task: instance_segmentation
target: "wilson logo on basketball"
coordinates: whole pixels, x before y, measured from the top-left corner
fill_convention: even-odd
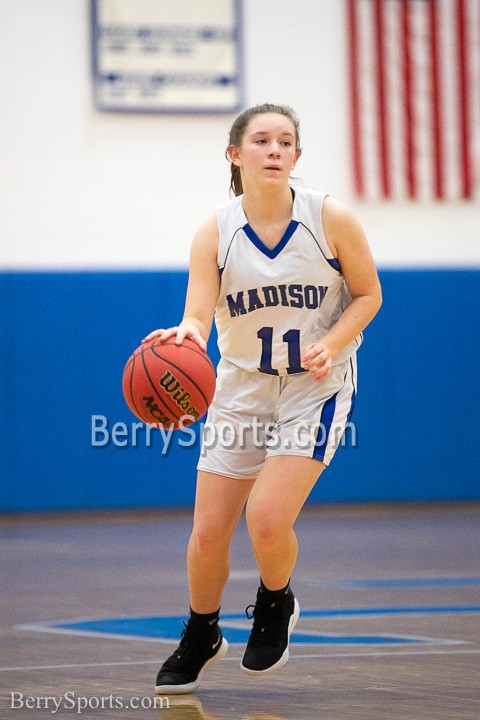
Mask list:
[[[190,402],[191,394],[183,388],[173,373],[167,370],[164,375],[160,379],[160,384],[172,398],[180,409],[184,411],[188,415],[196,419],[200,417],[200,413]]]

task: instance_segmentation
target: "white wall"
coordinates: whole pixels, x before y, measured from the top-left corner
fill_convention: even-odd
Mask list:
[[[228,197],[229,169],[223,154],[232,117],[134,116],[101,113],[94,110],[90,89],[89,0],[0,0],[0,267],[66,268],[186,266],[191,238],[198,224]],[[379,266],[411,265],[480,265],[480,215],[478,203],[364,203],[353,200],[350,179],[343,0],[245,0],[246,103],[275,102],[291,104],[301,116],[303,155],[296,169],[306,184],[328,191],[352,205],[366,230]]]

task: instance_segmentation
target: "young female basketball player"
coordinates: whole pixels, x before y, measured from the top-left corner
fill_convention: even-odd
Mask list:
[[[336,199],[292,183],[289,176],[301,154],[298,120],[291,108],[267,104],[248,109],[236,119],[231,129],[227,154],[231,164],[234,198],[201,226],[193,240],[185,312],[180,326],[153,331],[146,339],[175,337],[179,344],[188,336],[204,350],[215,313],[221,355],[215,397],[209,410],[206,427],[228,427],[239,442],[205,443],[199,463],[193,529],[188,548],[188,570],[191,612],[179,646],[160,668],[155,689],[161,694],[190,692],[198,686],[201,671],[225,656],[228,647],[218,625],[222,590],[228,578],[231,539],[246,502],[246,520],[261,581],[253,611],[253,627],[240,667],[254,676],[270,672],[287,663],[289,638],[299,616],[299,605],[289,585],[299,546],[292,526],[319,476],[331,460],[353,408],[356,389],[356,352],[363,331],[381,306],[381,288],[364,233],[352,213]]]

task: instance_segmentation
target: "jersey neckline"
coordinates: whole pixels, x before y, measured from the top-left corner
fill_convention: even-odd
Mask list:
[[[253,245],[265,255],[271,259],[275,259],[285,247],[299,225],[299,222],[295,220],[291,220],[279,242],[272,248],[266,246],[253,229],[248,222],[242,227],[243,230]]]
[[[240,208],[246,222],[242,227],[245,233],[254,246],[268,258],[273,259],[279,255],[285,247],[299,225],[299,221],[293,219],[295,216],[296,202],[296,193],[294,188],[290,186],[292,194],[292,219],[289,223],[283,235],[277,244],[272,248],[268,247],[261,239],[253,229],[249,223],[244,210],[242,202],[240,202]]]

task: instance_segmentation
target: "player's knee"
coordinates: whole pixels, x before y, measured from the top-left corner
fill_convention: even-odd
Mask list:
[[[256,507],[247,512],[247,525],[251,540],[253,545],[263,546],[277,544],[289,529],[285,527],[285,522],[268,507]]]
[[[229,538],[223,527],[212,522],[206,521],[195,523],[192,533],[192,540],[195,544],[196,550],[203,555],[207,555],[218,552],[220,548],[228,547]]]

